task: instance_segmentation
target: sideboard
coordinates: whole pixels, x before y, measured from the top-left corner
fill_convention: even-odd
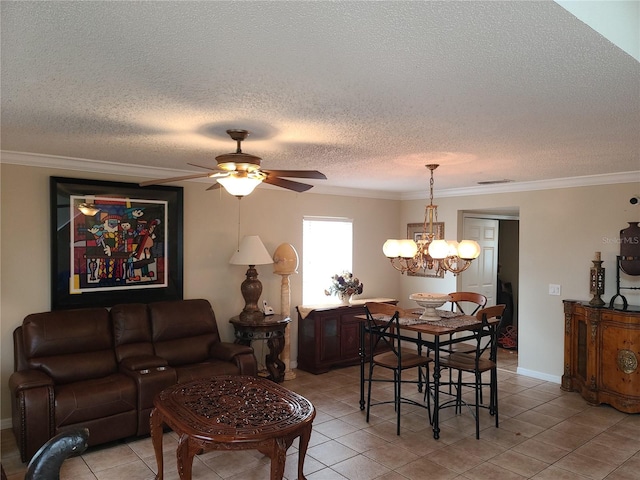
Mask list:
[[[589,404],[595,405],[606,403],[623,412],[630,413],[640,413],[640,307],[629,306],[626,310],[592,306],[587,302],[572,300],[564,300],[565,334],[564,371],[561,388],[567,391],[578,391]]]
[[[358,364],[360,360],[359,355],[359,326],[361,321],[356,316],[365,314],[365,301],[381,301],[396,304],[397,300],[384,298],[386,299],[375,299],[359,300],[349,305],[324,305],[315,307],[303,306],[298,306],[298,349],[297,368],[315,374],[324,373],[335,367],[341,367]]]

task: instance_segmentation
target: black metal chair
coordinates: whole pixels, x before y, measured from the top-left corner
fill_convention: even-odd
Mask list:
[[[505,305],[497,305],[478,310],[476,316],[482,323],[481,328],[472,331],[476,345],[473,353],[455,353],[440,359],[440,367],[458,371],[456,397],[454,403],[457,412],[465,402],[462,401],[462,387],[472,387],[475,392],[475,403],[471,405],[467,403],[467,405],[475,407],[476,438],[479,439],[479,408],[488,408],[491,415],[495,416],[495,426],[499,427],[498,408],[497,365],[496,361],[497,355],[497,332],[499,328],[499,321],[504,313]],[[489,405],[483,405],[481,391],[486,384],[490,389]],[[473,382],[462,382],[462,375],[463,371],[472,374],[474,378]],[[482,381],[482,374],[488,371],[490,372],[490,380],[487,384]],[[488,350],[488,359],[485,354]],[[483,343],[483,339],[489,340]]]
[[[433,359],[401,346],[402,338],[400,331],[399,318],[405,311],[391,304],[371,302],[365,304],[366,310],[366,326],[365,330],[369,340],[368,345],[369,364],[368,375],[365,379],[368,383],[366,421],[369,422],[371,406],[393,403],[397,417],[397,435],[400,435],[401,404],[410,404],[427,408],[430,422],[431,422],[430,396],[426,394],[426,404],[402,396],[402,385],[406,383],[418,385],[418,390],[422,391],[423,381],[428,394],[430,388],[429,379],[429,364]],[[393,382],[394,400],[371,402],[372,384],[375,382]],[[377,366],[394,372],[391,380],[382,376],[374,376],[374,371]],[[418,379],[404,380],[402,376],[404,371],[413,368],[418,368]],[[374,354],[377,351],[385,351],[382,353]],[[426,371],[422,371],[423,367]]]

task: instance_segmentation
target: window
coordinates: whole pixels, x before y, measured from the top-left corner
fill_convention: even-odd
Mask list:
[[[302,261],[303,285],[302,299],[304,304],[309,305],[327,303],[331,303],[331,299],[324,294],[324,290],[329,286],[331,277],[344,271],[352,271],[353,233],[352,228],[353,220],[345,218],[305,217],[303,221],[303,257]]]

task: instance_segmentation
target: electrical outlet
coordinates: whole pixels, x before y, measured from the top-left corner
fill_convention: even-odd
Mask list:
[[[557,284],[549,284],[549,295],[552,295],[557,296],[561,295],[561,286]]]

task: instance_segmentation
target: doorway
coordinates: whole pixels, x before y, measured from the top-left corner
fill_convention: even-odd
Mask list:
[[[463,238],[476,240],[482,247],[481,255],[464,274],[457,276],[457,287],[458,291],[471,291],[480,293],[488,297],[487,305],[505,304],[505,322],[499,333],[499,343],[501,347],[517,351],[518,314],[519,244],[519,210],[515,208],[508,211],[469,211],[461,213]]]

